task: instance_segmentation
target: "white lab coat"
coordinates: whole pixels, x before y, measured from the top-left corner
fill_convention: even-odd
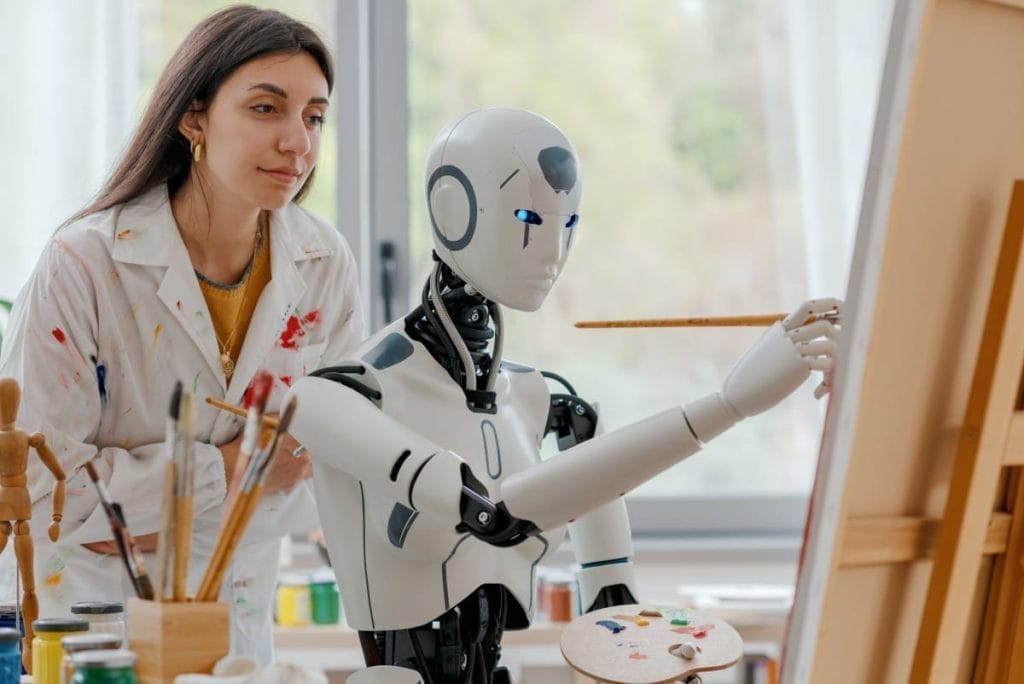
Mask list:
[[[0,374],[18,379],[24,392],[17,426],[30,432],[42,431],[69,477],[61,538],[55,545],[45,536],[51,513],[52,476],[33,455],[29,461],[29,486],[33,503],[32,532],[35,544],[35,573],[41,616],[66,616],[71,603],[87,600],[121,600],[132,591],[119,557],[94,554],[81,544],[112,538],[110,526],[82,464],[92,459],[115,500],[121,503],[132,534],[140,535],[158,530],[164,453],[163,442],[171,390],[178,379],[196,395],[199,413],[196,453],[195,522],[189,584],[194,591],[204,571],[224,514],[225,476],[219,445],[234,439],[243,422],[204,403],[208,395],[238,404],[257,369],[267,369],[276,379],[267,410],[276,410],[288,384],[332,359],[347,358],[364,335],[355,263],[346,242],[335,230],[294,203],[270,214],[271,278],[257,305],[230,383],[225,385],[213,326],[195,274],[171,213],[166,186],[161,186],[130,202],[80,220],[55,232],[27,285],[18,296],[0,356]],[[286,532],[313,528],[316,514],[308,482],[287,495],[264,496],[246,533],[220,597],[233,607],[232,651],[270,660],[272,609],[280,540]],[[14,597],[14,545],[9,543],[2,574],[4,594]],[[156,562],[147,554],[151,575]]]

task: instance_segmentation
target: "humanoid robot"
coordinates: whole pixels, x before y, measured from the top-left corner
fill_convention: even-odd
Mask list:
[[[20,387],[13,378],[0,378],[0,553],[4,550],[13,531],[18,571],[23,585],[22,610],[25,627],[23,661],[29,671],[31,659],[32,624],[38,616],[39,611],[35,588],[33,543],[29,528],[32,512],[26,474],[30,448],[35,449],[42,462],[55,478],[52,494],[52,521],[47,529],[50,540],[56,542],[59,538],[65,495],[65,474],[58,460],[48,446],[42,433],[29,434],[17,428],[16,423],[20,401]]]
[[[565,382],[566,393],[551,393],[543,373],[502,359],[502,305],[525,311],[536,311],[559,275],[578,229],[582,180],[574,148],[558,128],[542,117],[517,109],[485,109],[464,116],[440,132],[427,158],[426,193],[437,258],[418,307],[365,341],[357,355],[297,381],[290,391],[299,400],[290,432],[313,456],[315,489],[323,529],[340,586],[347,620],[359,631],[367,666],[360,682],[507,682],[508,674],[499,664],[502,631],[528,627],[534,612],[535,567],[560,543],[568,524],[578,562],[579,605],[587,610],[636,601],[629,524],[621,495],[686,457],[741,419],[768,409],[798,387],[813,370],[832,370],[839,301],[810,301],[772,328],[739,360],[720,391],[600,436],[596,411]],[[538,453],[545,434],[556,432],[560,453],[542,462]]]

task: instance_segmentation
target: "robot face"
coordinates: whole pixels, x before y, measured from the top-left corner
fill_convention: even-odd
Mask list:
[[[540,307],[563,268],[579,221],[578,210],[583,186],[575,150],[561,131],[549,121],[527,111],[512,109],[488,109],[472,112],[443,130],[432,146],[427,163],[427,198],[436,250],[440,258],[462,278],[489,299],[522,311],[533,311]]]

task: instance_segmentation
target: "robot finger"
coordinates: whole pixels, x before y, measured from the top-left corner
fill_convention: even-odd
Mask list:
[[[823,381],[814,389],[813,395],[815,399],[819,399],[831,392],[831,385],[827,381]]]
[[[824,319],[820,319],[810,323],[806,324],[789,331],[787,334],[793,342],[799,342],[808,341],[820,337],[825,337],[832,340],[837,339],[839,330],[830,320]]]
[[[788,332],[810,321],[822,318],[838,321],[842,301],[834,298],[823,298],[804,302],[792,313],[784,319],[783,326]]]
[[[796,347],[799,353],[805,357],[819,357],[823,356],[831,358],[835,356],[837,344],[831,340],[812,340],[814,341],[801,342],[797,343]]]
[[[806,360],[810,369],[814,371],[819,371],[830,372],[834,367],[834,359],[827,357],[807,357]]]

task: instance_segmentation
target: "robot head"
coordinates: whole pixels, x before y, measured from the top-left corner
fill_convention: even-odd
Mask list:
[[[582,180],[575,150],[561,131],[549,121],[525,110],[496,108],[470,112],[441,131],[431,147],[426,163],[426,195],[436,251],[441,260],[466,282],[489,299],[518,310],[534,311],[540,307],[561,271],[568,254],[579,219],[578,211],[582,190]]]

